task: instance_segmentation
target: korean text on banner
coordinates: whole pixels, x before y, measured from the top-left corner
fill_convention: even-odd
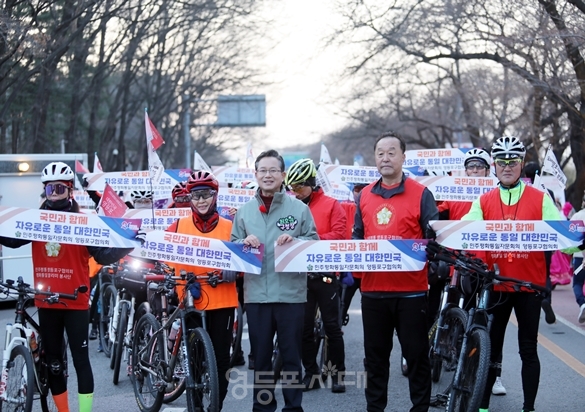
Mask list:
[[[154,209],[154,211],[150,209],[128,209],[123,217],[130,219],[141,219],[142,221],[143,228],[154,228],[156,230],[165,230],[177,220],[183,217],[191,216],[192,212],[190,208],[168,208],[164,209]]]
[[[408,150],[405,152],[406,158],[405,157],[404,167],[421,167],[429,171],[443,171],[447,172],[457,170],[464,170],[465,153],[470,149],[444,148],[446,149],[424,149]]]
[[[114,218],[92,214],[84,214],[0,206],[0,236],[33,241],[93,246],[100,247],[135,247],[140,243],[134,239],[141,224],[140,219],[126,219]]]
[[[263,248],[252,248],[246,245],[202,237],[156,230],[147,233],[146,242],[139,248],[134,249],[129,255],[133,256],[195,266],[208,267],[214,269],[231,270],[253,274],[261,274],[263,254]]]
[[[123,217],[128,209],[128,207],[125,203],[107,183],[99,203],[99,209],[105,216],[112,217]]]
[[[418,271],[423,269],[427,261],[425,247],[428,241],[424,240],[368,240],[308,241],[295,240],[280,246],[275,245],[275,266],[276,272],[317,272],[358,271],[364,272],[403,271]]]
[[[546,152],[543,166],[542,171],[554,175],[559,182],[563,188],[566,187],[567,178],[563,172],[562,169],[558,163],[556,158],[550,146],[549,147]]]
[[[497,179],[493,177],[463,177],[441,176],[418,176],[413,178],[430,190],[436,201],[449,201],[472,202],[483,194],[488,192],[497,187]]]
[[[472,250],[512,252],[552,251],[580,245],[583,241],[585,228],[582,221],[568,221],[564,220],[554,221],[506,221],[431,221],[430,225],[437,235],[436,241],[446,247],[461,250]]]

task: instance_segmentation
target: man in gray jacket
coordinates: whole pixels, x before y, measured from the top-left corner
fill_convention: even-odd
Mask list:
[[[244,300],[246,307],[250,341],[255,360],[253,411],[275,411],[277,407],[272,376],[272,365],[273,339],[276,332],[283,361],[282,370],[283,376],[282,385],[285,404],[284,411],[302,412],[301,355],[304,309],[307,293],[307,273],[275,273],[274,244],[282,245],[295,239],[308,240],[319,240],[310,210],[304,203],[286,194],[283,185],[285,165],[282,157],[274,150],[268,150],[258,156],[255,163],[256,175],[259,188],[254,198],[239,209],[234,219],[231,236],[231,240],[255,247],[264,244],[264,254],[261,275],[245,274],[244,281]]]

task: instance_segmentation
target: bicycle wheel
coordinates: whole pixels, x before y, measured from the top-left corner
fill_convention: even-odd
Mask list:
[[[161,407],[163,401],[166,384],[162,378],[164,371],[161,371],[162,363],[164,357],[165,345],[160,335],[155,335],[156,331],[160,329],[160,324],[153,315],[149,313],[141,317],[135,329],[133,342],[131,362],[132,372],[130,379],[134,389],[135,396],[139,409],[144,412],[157,412]]]
[[[100,335],[100,340],[104,354],[109,358],[111,357],[113,344],[109,336],[109,327],[114,315],[113,312],[115,305],[117,294],[116,288],[111,284],[103,285],[102,291],[100,294],[101,298],[100,313],[99,331]]]
[[[50,366],[46,362],[43,355],[37,364],[39,368],[39,379],[41,383],[40,396],[41,407],[43,412],[58,412],[58,409],[54,402],[52,395],[49,390],[48,383],[48,377],[52,372],[49,371]],[[63,361],[61,365],[66,382],[68,377],[68,359],[67,355],[68,347],[68,339],[66,335],[64,335],[62,350],[62,357]]]
[[[194,388],[186,387],[187,397],[187,407],[189,411],[194,411],[199,410],[213,412],[219,411],[219,384],[217,368],[213,346],[208,334],[203,328],[198,327],[189,332],[187,353],[189,361],[190,374],[194,382]]]
[[[6,387],[5,388],[7,399],[5,402],[0,401],[0,411],[30,411],[32,408],[35,384],[34,369],[34,362],[31,354],[28,348],[23,345],[17,345],[11,351],[7,367]]]
[[[447,410],[450,412],[466,412],[477,411],[483,395],[484,388],[486,383],[490,358],[490,342],[488,332],[483,329],[474,329],[468,337],[464,354],[460,358],[459,367],[461,370],[460,382],[454,382],[451,391]]]
[[[128,303],[122,303],[121,307],[121,311],[118,323],[116,340],[115,347],[114,358],[114,362],[113,383],[117,386],[119,379],[119,375],[122,358],[125,347],[124,340],[128,323],[129,312]]]
[[[173,368],[173,372],[171,385],[167,384],[164,395],[163,402],[164,404],[172,402],[182,395],[185,389],[185,383],[186,373],[184,363],[183,351],[179,349],[173,365],[172,361],[169,366]],[[169,357],[170,359],[170,352]]]
[[[236,309],[235,307],[235,317],[233,326],[232,339],[231,349],[230,356],[230,368],[234,367],[234,363],[236,359],[240,354],[243,329],[244,322],[243,321],[243,311],[239,303]]]
[[[436,333],[439,333],[439,338],[437,342],[434,341],[434,337],[430,344],[430,349],[429,353],[431,362],[432,374],[432,391],[431,406],[446,406],[450,395],[451,389],[461,350],[461,346],[467,323],[467,313],[458,307],[454,307],[447,310],[443,318],[443,324],[440,328],[437,324]]]

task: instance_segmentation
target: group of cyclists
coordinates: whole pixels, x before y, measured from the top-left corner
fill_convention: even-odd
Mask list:
[[[227,395],[234,312],[240,299],[248,312],[252,359],[257,372],[268,371],[274,333],[280,337],[284,363],[283,372],[304,372],[296,387],[283,382],[285,410],[302,411],[302,392],[322,387],[322,371],[318,370],[313,334],[315,311],[319,308],[329,343],[329,360],[333,366],[331,391],[335,393],[344,393],[345,350],[341,320],[346,320],[347,309],[356,290],[361,289],[367,383],[365,394],[368,411],[383,411],[388,404],[389,358],[396,331],[406,363],[413,411],[429,410],[431,385],[427,332],[438,311],[437,291],[441,290],[440,282],[429,281],[436,269],[406,272],[322,273],[278,273],[274,271],[273,243],[283,244],[292,240],[395,239],[434,239],[429,220],[559,220],[559,213],[549,195],[528,185],[521,179],[526,149],[520,140],[512,135],[495,140],[491,150],[472,149],[467,152],[464,165],[467,176],[489,177],[493,163],[499,186],[472,202],[436,202],[429,190],[402,172],[406,147],[403,137],[393,131],[379,136],[374,147],[375,160],[381,179],[368,185],[353,185],[354,202],[340,202],[326,195],[316,182],[317,167],[311,159],[300,159],[285,171],[283,158],[275,151],[263,152],[256,160],[257,195],[240,209],[232,211],[234,222],[219,216],[217,202],[220,183],[210,171],[196,171],[172,189],[172,208],[191,208],[191,214],[176,221],[166,231],[253,245],[267,244],[261,275],[247,275],[224,271],[221,276],[229,280],[214,287],[201,283],[205,300],[196,303],[206,310],[208,331],[215,351],[220,383],[219,390],[220,406]],[[505,330],[513,309],[518,320],[518,338],[524,399],[523,412],[534,411],[540,373],[537,342],[542,296],[533,293],[496,287],[492,301],[500,303],[491,309],[491,361],[487,383],[479,411],[487,412],[491,393],[505,394],[500,378]],[[86,338],[96,339],[95,319],[89,332],[89,293],[67,306],[51,306],[35,300],[48,359],[58,365],[63,362],[61,351],[64,333],[68,336],[74,366],[77,374],[80,412],[92,410],[94,384]],[[32,250],[35,281],[39,280],[40,268],[60,268],[72,271],[72,280],[42,279],[53,290],[69,293],[76,287],[90,284],[90,258],[100,265],[108,265],[125,258],[132,249],[61,244],[57,256],[48,252],[45,243],[34,241]],[[40,209],[77,213],[81,211],[73,196],[75,174],[65,163],[55,162],[46,166],[41,176],[45,197]],[[498,264],[502,272],[545,287],[550,263],[543,252],[502,256],[478,250],[477,254],[490,266]],[[68,395],[65,377],[58,369],[50,380],[51,393],[60,411],[68,411]],[[153,208],[153,195],[150,191],[131,191],[130,208]],[[275,399],[263,400],[255,378],[254,411],[272,411],[277,408]],[[18,248],[31,241],[0,237],[0,245]],[[170,264],[176,271],[205,272],[212,269]],[[289,232],[277,224],[286,213],[294,221]],[[345,304],[340,305],[340,288],[343,283],[348,285]],[[94,201],[99,202],[100,193],[88,192]],[[144,241],[146,234],[140,230],[135,239]],[[582,246],[565,251],[569,253],[582,250]],[[244,285],[236,289],[236,280]]]

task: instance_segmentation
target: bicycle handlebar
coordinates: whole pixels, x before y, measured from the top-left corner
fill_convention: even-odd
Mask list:
[[[22,276],[19,276],[16,282],[12,279],[8,279],[4,282],[0,282],[0,286],[3,288],[2,293],[9,294],[14,291],[19,295],[28,295],[32,294],[46,296],[48,297],[42,300],[49,303],[58,303],[61,299],[76,300],[79,293],[86,293],[88,289],[87,285],[82,285],[75,289],[73,294],[69,294],[56,292],[34,288],[24,282]]]
[[[463,251],[450,250],[438,244],[438,248],[433,246],[430,251],[434,254],[433,259],[440,260],[452,265],[457,269],[462,269],[467,271],[474,272],[480,275],[493,283],[512,283],[516,285],[510,287],[517,291],[523,288],[531,289],[546,295],[551,292],[548,288],[523,280],[515,278],[500,276],[499,268],[496,263],[493,270],[488,270],[486,264],[479,258],[468,256]]]

